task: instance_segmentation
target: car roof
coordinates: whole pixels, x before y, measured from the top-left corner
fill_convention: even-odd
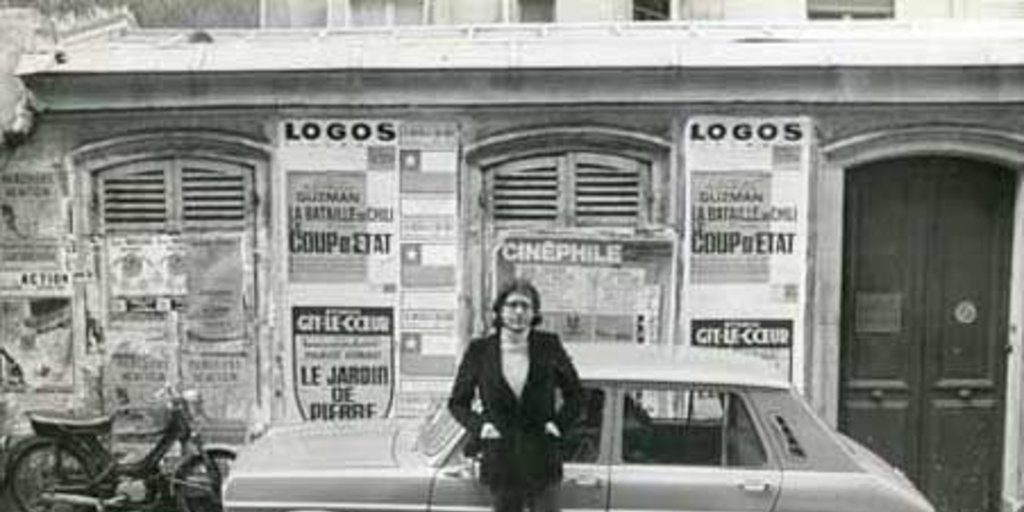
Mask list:
[[[733,350],[678,347],[673,354],[670,347],[639,347],[634,345],[566,343],[566,347],[582,379],[602,381],[647,382],[660,382],[789,389],[791,384],[765,361]]]

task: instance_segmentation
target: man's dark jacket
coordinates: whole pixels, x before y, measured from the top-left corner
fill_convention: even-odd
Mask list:
[[[577,372],[556,334],[533,330],[528,337],[529,372],[521,395],[518,399],[503,376],[499,335],[495,334],[472,340],[461,361],[448,404],[451,414],[468,430],[472,442],[482,446],[481,481],[492,488],[541,489],[562,479],[561,441],[572,429],[582,408],[582,390]],[[502,438],[491,440],[477,438],[484,422],[493,423]],[[553,436],[545,431],[545,424],[550,421],[556,424],[562,437]],[[477,391],[482,403],[482,411],[473,410],[472,404]],[[558,404],[556,389],[560,391],[562,405]]]

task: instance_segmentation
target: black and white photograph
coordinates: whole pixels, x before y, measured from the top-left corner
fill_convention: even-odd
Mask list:
[[[0,512],[1024,512],[1024,0],[0,0]]]

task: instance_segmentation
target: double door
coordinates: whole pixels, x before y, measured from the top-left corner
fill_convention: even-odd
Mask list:
[[[955,158],[925,157],[884,161],[848,171],[846,183],[841,368],[840,428],[879,453],[911,477],[941,512],[988,512],[998,510],[1001,475],[1008,299],[1015,180],[1012,173],[995,165]]]

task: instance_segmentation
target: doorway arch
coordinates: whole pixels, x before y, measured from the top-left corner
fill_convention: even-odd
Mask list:
[[[1006,322],[1007,355],[1003,401],[1005,412],[1001,427],[1003,446],[1001,493],[1004,504],[1016,509],[1020,504],[1019,462],[1017,453],[1020,445],[1021,411],[1017,404],[1020,398],[1022,295],[1024,291],[1022,272],[1024,217],[1020,182],[1024,161],[1024,135],[981,127],[954,125],[932,125],[893,128],[858,134],[823,145],[816,194],[818,204],[829,206],[820,208],[814,227],[816,235],[815,250],[813,333],[814,344],[810,355],[809,393],[817,409],[834,425],[840,423],[844,313],[843,308],[844,270],[844,230],[848,176],[850,171],[907,158],[930,158],[979,163],[978,168],[996,166],[1010,171],[1010,206],[1008,213],[1012,227],[1008,242],[1011,265],[1006,269],[1009,288]]]

